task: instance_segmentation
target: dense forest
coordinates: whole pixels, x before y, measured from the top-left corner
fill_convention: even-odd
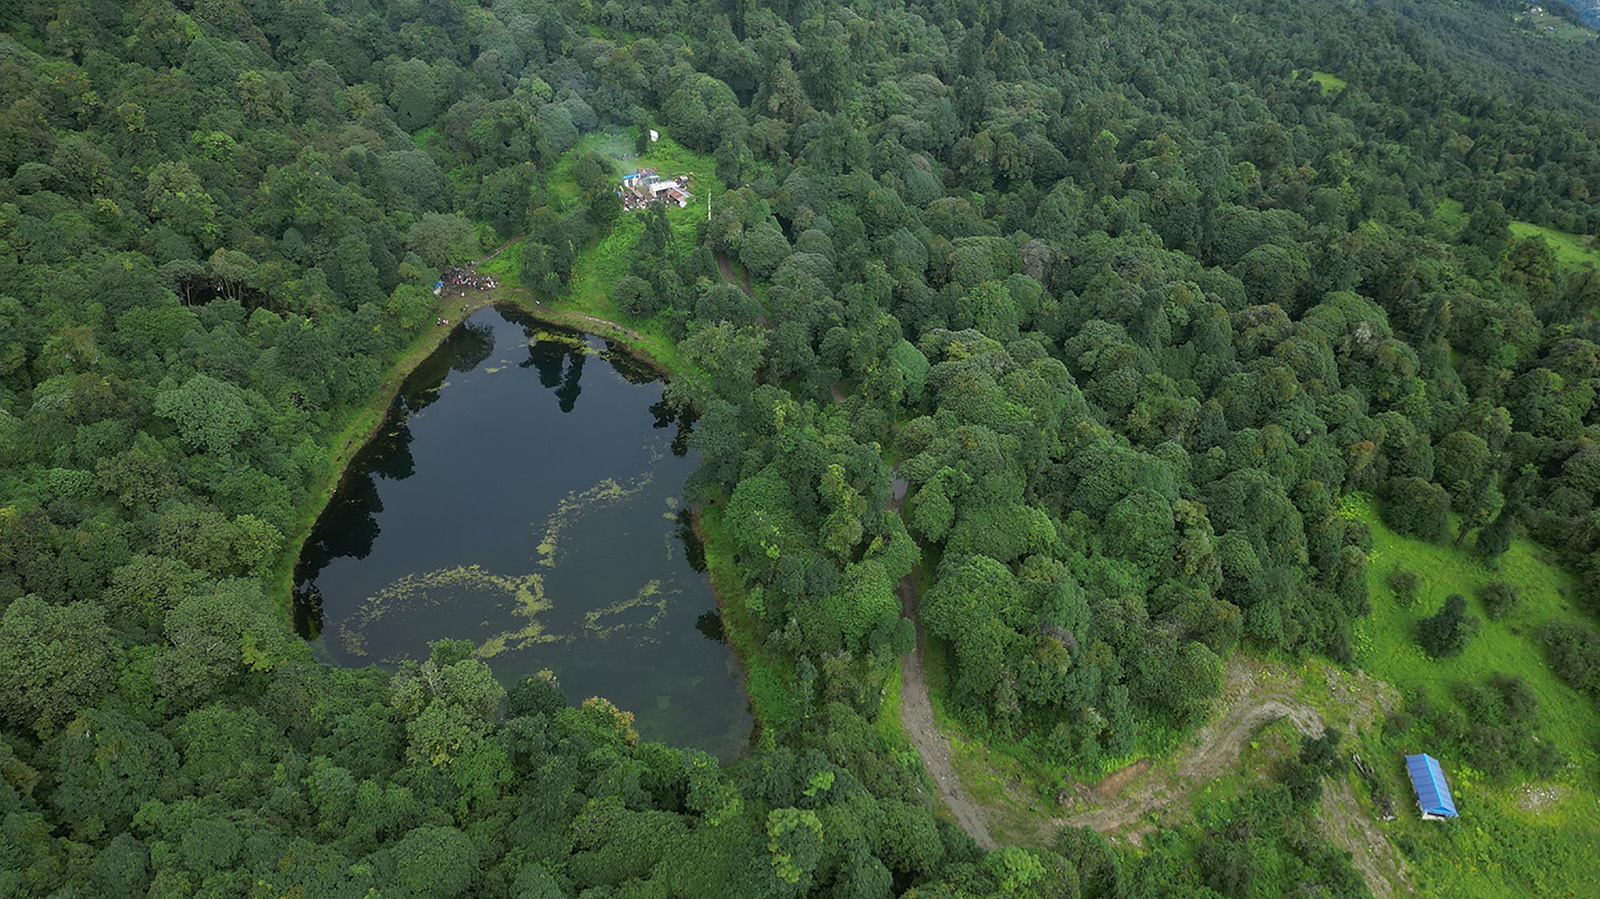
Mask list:
[[[213,0],[0,5],[0,896],[1020,896],[1367,895],[1368,885],[1305,813],[1340,760],[1329,734],[1216,813],[1124,851],[1088,829],[988,852],[937,813],[925,773],[877,728],[887,681],[914,639],[894,587],[920,565],[922,627],[949,649],[948,709],[965,729],[1073,773],[1165,746],[1201,722],[1221,691],[1225,660],[1239,651],[1350,664],[1369,599],[1370,527],[1339,510],[1346,495],[1375,495],[1387,528],[1493,559],[1525,535],[1554,550],[1579,577],[1578,606],[1600,614],[1600,275],[1566,257],[1600,226],[1600,44],[1540,41],[1509,26],[1521,3],[1116,0],[851,3]],[[623,320],[667,334],[683,354],[669,392],[697,410],[690,498],[717,516],[740,581],[758,738],[737,763],[638,739],[626,711],[536,676],[506,688],[458,641],[395,670],[328,667],[293,632],[279,582],[348,425],[435,316],[438,273],[518,238],[517,283],[559,306],[579,258],[625,216],[606,160],[574,151],[584,134],[656,128],[715,162],[714,212],[687,232],[654,209],[610,298]],[[1505,677],[1447,707],[1414,703],[1397,723],[1503,778],[1547,775],[1566,763],[1558,749],[1517,739],[1540,724],[1519,680]],[[1600,635],[1568,621],[1541,632],[1558,675],[1600,702]],[[1422,647],[1442,657],[1473,637],[1463,599],[1425,622]],[[894,476],[910,485],[903,513],[887,510]],[[723,278],[718,261],[749,274],[749,292]]]

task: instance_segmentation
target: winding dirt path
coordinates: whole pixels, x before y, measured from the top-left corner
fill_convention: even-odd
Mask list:
[[[952,764],[952,749],[947,737],[938,727],[933,715],[926,680],[923,655],[924,635],[918,612],[919,566],[900,580],[895,590],[902,607],[902,616],[913,623],[916,640],[915,651],[901,657],[901,699],[899,714],[904,728],[921,758],[945,805],[955,817],[957,825],[981,847],[988,851],[997,850],[998,844],[988,831],[983,807],[968,796]],[[899,515],[907,490],[907,482],[897,477],[892,482],[891,496],[885,506],[887,511]]]
[[[899,713],[904,728],[918,752],[945,805],[954,816],[959,827],[981,847],[990,851],[999,847],[986,826],[983,808],[967,795],[951,761],[952,752],[949,740],[938,728],[933,716],[926,683],[923,658],[923,630],[918,617],[916,584],[919,573],[915,571],[902,579],[896,590],[902,604],[902,614],[913,622],[916,635],[916,650],[901,657],[901,701]]]
[[[1136,844],[1161,821],[1186,815],[1191,792],[1236,769],[1245,746],[1262,727],[1280,719],[1287,719],[1301,735],[1319,736],[1326,722],[1318,710],[1281,690],[1258,684],[1249,664],[1236,659],[1229,666],[1223,714],[1205,726],[1189,742],[1190,749],[1155,767],[1146,759],[1112,774],[1093,788],[1076,787],[1079,803],[1094,807],[1048,822],[1051,832],[1063,826],[1088,827],[1103,833],[1120,834]],[[1375,896],[1388,897],[1412,894],[1404,861],[1366,806],[1362,805],[1347,779],[1326,780],[1320,810],[1321,829],[1332,842],[1351,853],[1352,861]],[[1385,700],[1367,700],[1351,716],[1369,721],[1380,713]]]
[[[1313,709],[1282,698],[1261,696],[1231,707],[1221,719],[1202,728],[1195,737],[1196,748],[1177,763],[1182,777],[1177,785],[1161,779],[1144,777],[1150,767],[1147,761],[1142,761],[1109,776],[1091,791],[1091,795],[1106,804],[1054,822],[1065,826],[1088,827],[1098,831],[1118,831],[1136,824],[1147,813],[1185,798],[1190,789],[1221,776],[1236,765],[1246,743],[1257,730],[1281,718],[1288,718],[1301,733],[1310,736],[1320,735],[1323,725],[1322,717]]]

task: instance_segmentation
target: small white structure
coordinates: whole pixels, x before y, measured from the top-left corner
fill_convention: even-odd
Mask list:
[[[651,128],[648,132],[650,141],[654,142],[658,141],[660,136],[658,132]]]

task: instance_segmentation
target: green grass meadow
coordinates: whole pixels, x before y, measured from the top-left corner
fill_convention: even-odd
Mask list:
[[[1492,568],[1464,549],[1403,537],[1383,525],[1372,497],[1347,496],[1340,511],[1372,529],[1373,546],[1367,570],[1373,614],[1357,624],[1356,662],[1373,676],[1397,686],[1407,698],[1425,694],[1437,705],[1455,705],[1449,686],[1458,681],[1481,683],[1498,671],[1524,680],[1540,702],[1542,738],[1552,740],[1568,763],[1551,782],[1518,782],[1477,770],[1447,755],[1440,756],[1462,817],[1454,822],[1425,822],[1417,815],[1409,782],[1397,760],[1403,753],[1440,750],[1412,743],[1417,738],[1363,734],[1361,749],[1388,783],[1399,818],[1385,827],[1414,867],[1414,879],[1421,895],[1530,897],[1597,895],[1591,870],[1600,853],[1600,794],[1594,781],[1600,770],[1600,713],[1590,701],[1556,678],[1547,664],[1536,632],[1551,620],[1583,620],[1569,598],[1574,580],[1537,544],[1520,538]],[[1415,642],[1417,622],[1437,611],[1452,592],[1466,596],[1469,612],[1482,620],[1481,631],[1458,657],[1430,659]],[[1521,604],[1498,620],[1490,620],[1477,596],[1478,588],[1497,579],[1522,588]],[[1414,605],[1405,608],[1390,588],[1387,580],[1396,567],[1415,572],[1423,581]]]
[[[553,166],[546,183],[551,194],[565,202],[576,201],[579,191],[572,172],[576,160],[583,153],[594,152],[609,161],[619,176],[643,166],[657,167],[665,177],[693,172],[692,198],[685,208],[668,205],[668,218],[677,241],[685,251],[694,246],[698,224],[707,220],[710,197],[721,193],[725,186],[714,176],[714,161],[708,156],[691,152],[664,133],[643,158],[634,154],[634,136],[632,130],[612,130],[587,134]],[[636,333],[646,352],[672,369],[683,364],[675,342],[659,319],[635,319],[623,313],[612,300],[611,291],[619,280],[630,271],[632,253],[645,227],[641,212],[623,212],[611,232],[577,254],[569,284],[556,304],[562,310],[628,325]],[[495,275],[508,287],[520,287],[521,251],[520,242],[478,268]]]
[[[1558,263],[1570,270],[1600,269],[1600,248],[1593,237],[1577,235],[1527,222],[1512,220],[1508,226],[1514,238],[1542,237],[1550,247]],[[1468,219],[1463,204],[1458,200],[1444,199],[1435,206],[1431,218],[1446,239],[1452,239]]]
[[[1600,268],[1600,251],[1596,248],[1594,238],[1569,233],[1526,222],[1512,221],[1509,226],[1513,235],[1519,238],[1538,236],[1545,239],[1560,264],[1571,269]]]

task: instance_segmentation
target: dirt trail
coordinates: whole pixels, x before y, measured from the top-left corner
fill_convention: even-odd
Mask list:
[[[989,832],[982,807],[967,795],[951,762],[952,752],[949,741],[934,719],[926,681],[923,658],[924,636],[918,612],[918,582],[921,569],[915,569],[898,582],[896,593],[902,604],[902,616],[913,622],[916,639],[915,651],[901,657],[901,702],[899,712],[902,724],[938,790],[943,803],[955,817],[957,825],[985,850],[993,850],[999,847]],[[885,506],[887,511],[898,514],[904,502],[908,484],[897,476],[892,482],[891,495]]]
[[[525,237],[517,237],[505,243],[488,255],[480,259],[475,260],[468,264],[468,268],[474,269],[483,264],[496,258],[507,249],[523,240]]]
[[[1078,801],[1095,807],[1050,822],[1051,832],[1062,826],[1080,826],[1120,835],[1137,844],[1145,834],[1154,828],[1156,820],[1187,815],[1189,793],[1236,768],[1246,744],[1259,729],[1279,719],[1288,719],[1301,735],[1318,736],[1326,723],[1316,709],[1283,692],[1260,686],[1247,663],[1233,662],[1229,667],[1223,714],[1200,730],[1189,743],[1190,747],[1169,762],[1153,767],[1147,759],[1114,773],[1093,789],[1077,788]],[[1329,780],[1321,802],[1321,827],[1328,839],[1351,853],[1353,862],[1376,897],[1410,895],[1404,861],[1366,807],[1362,806],[1347,780]]]
[[[1125,778],[1122,771],[1115,773],[1093,791],[1094,796],[1107,804],[1059,821],[1062,825],[1090,827],[1098,831],[1120,830],[1136,823],[1146,813],[1184,798],[1189,789],[1219,777],[1236,764],[1245,744],[1254,732],[1277,719],[1287,717],[1301,733],[1314,736],[1322,732],[1322,719],[1312,708],[1290,704],[1281,698],[1253,697],[1249,702],[1230,708],[1223,718],[1203,728],[1195,737],[1198,747],[1178,762],[1183,783],[1175,785],[1153,778],[1143,778],[1143,770]]]
[[[748,279],[737,273],[727,255],[719,252],[715,256],[720,271],[724,278],[738,287],[748,296],[754,299],[756,295]]]
[[[985,850],[993,850],[999,847],[988,831],[982,807],[968,797],[951,762],[952,751],[948,739],[938,728],[932,713],[923,665],[923,631],[917,614],[916,571],[900,581],[897,592],[902,604],[903,616],[912,619],[916,635],[916,650],[901,657],[901,721],[939,791],[941,800],[954,816],[959,827]]]

